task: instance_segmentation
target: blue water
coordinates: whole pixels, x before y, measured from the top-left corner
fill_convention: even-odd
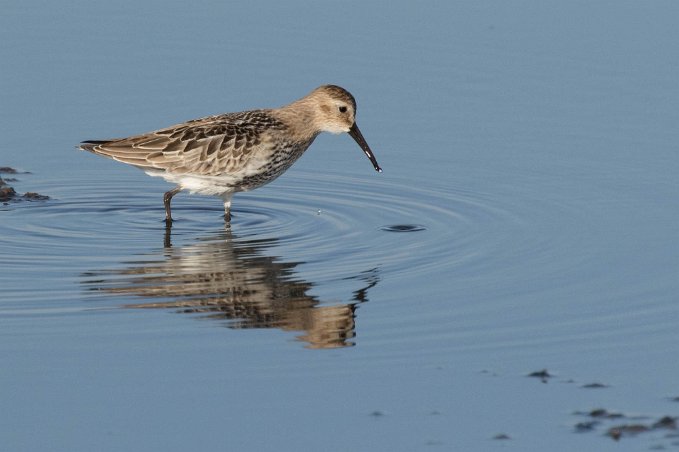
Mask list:
[[[38,192],[52,199],[0,204],[0,433],[6,450],[404,450],[641,450],[678,447],[676,432],[659,428],[614,442],[605,432],[622,423],[651,425],[663,416],[679,416],[679,361],[679,152],[679,37],[676,2],[487,2],[416,4],[393,3],[221,2],[27,2],[4,4],[0,18],[0,131],[0,164],[31,173],[2,174],[18,192]],[[224,229],[220,200],[179,194],[173,202],[174,226],[168,235],[163,224],[162,194],[170,186],[135,169],[74,149],[79,140],[131,135],[214,113],[284,105],[326,82],[345,86],[358,100],[358,123],[385,172],[378,175],[349,136],[320,136],[296,166],[271,185],[234,197],[232,227]],[[598,407],[625,415],[620,419],[594,419],[585,414]],[[544,368],[553,376],[545,383],[525,375]],[[576,423],[598,420],[591,431],[576,434]]]

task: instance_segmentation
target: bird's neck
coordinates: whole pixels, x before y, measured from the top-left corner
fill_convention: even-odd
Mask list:
[[[276,116],[288,126],[290,134],[298,141],[309,141],[314,139],[321,131],[319,125],[320,119],[316,113],[314,105],[305,98],[301,99],[273,111]]]

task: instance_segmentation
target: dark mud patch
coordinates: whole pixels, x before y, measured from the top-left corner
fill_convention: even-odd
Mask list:
[[[678,428],[677,421],[677,417],[666,415],[658,418],[654,421],[651,416],[630,416],[620,412],[609,411],[603,408],[598,408],[587,412],[575,412],[574,414],[580,416],[585,416],[591,419],[586,421],[578,422],[574,427],[575,433],[583,433],[599,431],[603,431],[603,434],[616,441],[626,437],[632,437],[644,433],[662,431],[676,432]]]
[[[670,416],[664,416],[654,422],[649,424],[639,423],[623,424],[610,427],[605,434],[616,441],[625,436],[634,436],[642,433],[661,430],[677,431],[677,418]]]
[[[527,375],[527,377],[536,378],[540,379],[542,383],[546,383],[550,380],[549,379],[554,377],[554,375],[550,373],[547,369],[543,369],[541,370],[532,372]]]
[[[6,202],[12,199],[16,196],[16,192],[15,191],[12,187],[8,185],[0,178],[0,202]]]
[[[598,409],[594,409],[587,413],[584,413],[589,417],[601,419],[615,419],[624,418],[625,416],[624,414],[615,412],[611,412],[605,409],[601,408],[596,408]],[[579,412],[575,414],[580,414]]]
[[[584,411],[576,411],[572,414],[582,419],[573,425],[573,432],[579,434],[597,433],[602,436],[618,441],[633,437],[646,436],[656,444],[650,445],[651,449],[663,449],[679,447],[679,416],[668,415],[658,416],[658,414],[651,415],[627,414],[621,411],[600,407]],[[573,384],[582,389],[602,389],[611,388],[611,385],[596,380],[587,383],[579,382],[575,379],[562,377],[557,378],[555,374],[546,369],[542,369],[526,374],[526,377],[536,378],[545,384],[550,380]],[[664,397],[669,402],[679,402],[679,397],[675,396]]]
[[[504,433],[500,433],[495,435],[491,438],[494,440],[502,441],[505,440],[510,440],[511,438],[508,434]]]
[[[35,192],[26,192],[20,197],[24,200],[34,201],[35,200],[46,200],[50,199],[49,196],[40,194]]]
[[[602,389],[607,388],[610,386],[609,385],[602,383],[598,382],[594,382],[592,383],[588,383],[581,386],[582,388],[589,389]]]
[[[36,192],[27,192],[22,195],[16,192],[14,188],[7,183],[10,182],[16,182],[19,180],[15,177],[4,179],[0,176],[0,202],[7,206],[10,202],[31,201],[41,201],[50,199],[49,196],[40,194]],[[27,172],[22,172],[10,167],[0,167],[0,174],[31,174]]]
[[[602,389],[611,387],[607,384],[602,382],[593,382],[585,383],[579,382],[572,378],[567,378],[558,378],[555,380],[563,383],[579,385],[580,388],[587,389]],[[524,376],[531,378],[535,378],[539,379],[543,383],[548,383],[552,379],[556,378],[557,374],[554,373],[545,368],[545,369],[534,371],[527,374]],[[482,373],[490,373],[487,371],[482,371]]]

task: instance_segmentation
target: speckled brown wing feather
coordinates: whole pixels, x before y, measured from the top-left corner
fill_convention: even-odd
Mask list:
[[[190,173],[197,173],[208,176],[213,176],[233,172],[245,166],[250,157],[266,144],[266,134],[276,130],[284,130],[286,126],[263,109],[205,117],[145,134],[126,138],[103,141],[86,141],[80,144],[81,149],[147,170],[167,171],[175,174]]]

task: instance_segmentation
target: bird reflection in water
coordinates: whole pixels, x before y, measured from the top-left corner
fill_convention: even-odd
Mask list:
[[[142,303],[126,304],[126,308],[173,309],[180,313],[201,314],[207,318],[225,322],[226,326],[234,329],[257,328],[278,328],[285,331],[299,331],[298,339],[307,343],[307,348],[336,348],[356,345],[351,340],[355,335],[355,312],[357,304],[368,301],[368,291],[379,282],[377,267],[348,278],[361,282],[362,287],[352,293],[350,302],[328,305],[309,293],[314,283],[297,278],[294,270],[301,262],[281,262],[279,257],[265,255],[263,251],[277,244],[277,239],[240,239],[232,235],[230,229],[187,245],[172,247],[168,228],[165,238],[165,246],[162,252],[141,256],[122,269],[88,272],[83,282],[91,290],[114,295],[134,295],[149,300]]]

